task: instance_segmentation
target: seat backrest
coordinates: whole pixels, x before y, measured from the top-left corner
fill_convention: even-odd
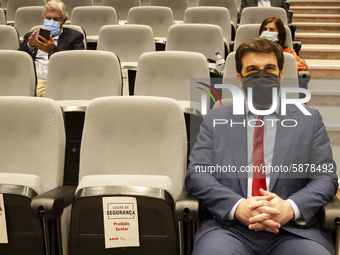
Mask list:
[[[0,8],[0,25],[6,25],[7,24],[6,21],[6,17],[3,9]]]
[[[42,14],[43,10],[43,6],[29,6],[27,7],[22,7],[18,8],[15,14],[14,22],[14,26],[17,30],[19,34],[20,37],[22,37],[28,32],[29,32],[32,27],[35,26],[43,24],[43,20]]]
[[[35,96],[36,76],[34,64],[30,55],[25,52],[21,51],[7,50],[0,50],[0,96]]]
[[[153,33],[152,29],[148,26],[144,25],[108,25],[101,28],[98,41],[97,50],[110,51],[116,54],[119,58],[121,62],[138,62],[139,58],[144,52],[155,51],[155,45]]]
[[[24,0],[26,1],[18,0],[8,0],[8,5],[6,14],[7,22],[7,23],[12,22],[14,22],[15,14],[16,10],[21,7],[30,6],[44,6],[45,4],[45,0]]]
[[[84,6],[92,6],[94,5],[93,0],[63,0],[64,4],[66,5],[69,17],[68,20],[70,21],[72,20],[72,16],[73,10],[75,7]]]
[[[244,42],[250,39],[254,38],[259,37],[259,31],[261,24],[243,24],[245,25],[240,25],[236,33],[234,47],[234,51]],[[285,45],[289,48],[293,49],[293,46],[291,34],[289,27],[285,25],[286,36]]]
[[[199,52],[205,55],[205,58],[216,59],[215,52],[219,52],[224,59],[225,54],[224,49],[224,42],[222,29],[218,25],[204,24],[182,24],[180,25],[174,25],[170,27],[168,34],[166,48],[167,51],[188,51]]]
[[[231,21],[234,27],[236,28],[238,21],[238,11],[236,5],[236,1],[234,0],[199,0],[199,6],[217,6],[226,7],[229,11]]]
[[[65,136],[63,116],[60,106],[53,100],[44,98],[26,97],[0,97],[0,155],[1,173],[17,173],[37,175],[41,178],[45,191],[62,185],[65,150]]]
[[[0,35],[1,33],[0,40],[0,50],[17,50],[19,47],[19,35],[17,31],[14,27],[6,25],[0,25]]]
[[[117,13],[119,21],[120,20],[127,20],[129,10],[133,7],[140,6],[141,6],[141,4],[140,0],[103,0],[102,3],[103,6],[110,6],[114,7]]]
[[[110,96],[116,96],[121,95],[122,83],[121,69],[119,61],[116,55],[111,52],[83,50],[78,50],[74,51],[65,51],[54,54],[50,57],[46,85],[46,90],[45,97],[51,98],[55,100],[90,100],[97,97]]]
[[[118,24],[118,20],[116,11],[113,7],[109,6],[83,6],[79,7],[75,7],[73,10],[72,15],[71,25],[76,25],[81,26],[84,30],[87,36],[98,35],[101,27],[105,25],[111,25]]]
[[[174,186],[174,200],[178,197],[183,188],[186,165],[186,132],[184,119],[182,110],[175,100],[166,98],[148,97],[135,97],[115,97],[99,98],[92,101],[87,108],[81,146],[79,180],[84,176],[89,175],[110,175],[114,174],[135,175],[153,175],[161,175],[170,177]]]
[[[247,24],[263,23],[261,22],[268,17],[274,16],[280,18],[282,21],[284,25],[288,25],[287,16],[286,12],[283,8],[277,7],[260,7],[262,8],[254,7],[245,7],[242,12],[240,21],[240,25]]]
[[[297,67],[296,61],[292,54],[286,53],[284,51],[284,61],[283,72],[284,78],[283,78],[281,86],[284,87],[291,87],[298,88],[299,86]],[[232,80],[227,81],[233,85],[239,86],[236,79],[237,78],[236,73],[237,75],[235,57],[235,52],[231,52],[228,56],[226,60],[223,79],[224,78],[232,78]],[[223,89],[222,92],[222,97],[225,98],[231,98],[232,96],[229,90],[227,89]],[[293,93],[295,94],[288,94],[287,98],[298,98],[298,93]]]
[[[212,24],[220,26],[223,32],[223,35],[227,42],[231,42],[231,22],[229,13],[228,9],[224,7],[206,6],[201,6],[199,7],[191,7],[186,10],[184,17],[184,23],[193,23]]]
[[[153,6],[164,6],[169,7],[172,9],[174,18],[176,20],[183,20],[184,18],[184,14],[186,9],[189,7],[188,0],[151,0],[150,5]]]
[[[209,78],[209,70],[207,61],[203,54],[194,52],[174,51],[166,51],[164,52],[160,52],[146,53],[142,55],[139,61],[135,84],[135,95],[166,97],[172,98],[177,100],[190,101],[190,78]]]
[[[151,27],[153,31],[155,37],[167,37],[168,30],[174,23],[174,19],[172,11],[169,7],[159,6],[143,6],[139,7],[135,7],[131,8],[128,14],[127,21],[128,24],[136,24],[147,25]]]

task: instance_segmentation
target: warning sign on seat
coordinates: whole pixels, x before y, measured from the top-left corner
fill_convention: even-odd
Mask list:
[[[105,240],[105,248],[128,247],[134,247],[139,246],[139,235],[138,222],[137,203],[136,198],[130,197],[103,197],[103,209]]]

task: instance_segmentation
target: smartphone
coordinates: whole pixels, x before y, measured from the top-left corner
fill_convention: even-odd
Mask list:
[[[48,42],[50,38],[50,30],[44,29],[45,28],[40,28],[38,35],[39,36],[40,34],[43,38],[44,37]],[[38,40],[42,41],[41,39]]]

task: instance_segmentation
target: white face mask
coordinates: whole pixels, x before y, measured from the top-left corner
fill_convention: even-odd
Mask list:
[[[264,38],[274,42],[278,41],[277,35],[278,37],[278,32],[264,31],[263,31],[260,36],[262,38]]]

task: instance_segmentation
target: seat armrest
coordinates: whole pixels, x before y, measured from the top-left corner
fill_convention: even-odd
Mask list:
[[[302,45],[301,41],[294,41],[292,42],[293,46],[293,47],[297,55],[299,56],[299,53],[301,49]]]
[[[55,219],[60,216],[63,212],[64,208],[72,203],[75,195],[76,186],[60,186],[33,198],[31,202],[31,212],[34,217],[39,217],[43,212],[45,219]]]
[[[184,189],[179,196],[175,203],[175,219],[178,220],[184,220],[188,222],[192,220],[197,221],[198,221],[199,217],[199,200],[196,198],[192,196]]]
[[[339,218],[340,220],[340,201],[338,197],[334,196],[330,202],[323,207],[321,212],[322,214],[321,222],[324,229],[330,229],[335,230],[336,226],[336,225],[340,224]]]
[[[311,76],[311,75],[310,71],[298,71],[299,85],[300,88],[308,89],[308,84],[310,80]]]
[[[291,31],[292,38],[293,42],[295,39],[296,25],[297,24],[293,24],[289,22],[289,19],[288,22],[289,23],[288,26],[289,27]],[[289,13],[291,16],[291,17],[293,16],[293,12],[291,11],[289,11]]]

